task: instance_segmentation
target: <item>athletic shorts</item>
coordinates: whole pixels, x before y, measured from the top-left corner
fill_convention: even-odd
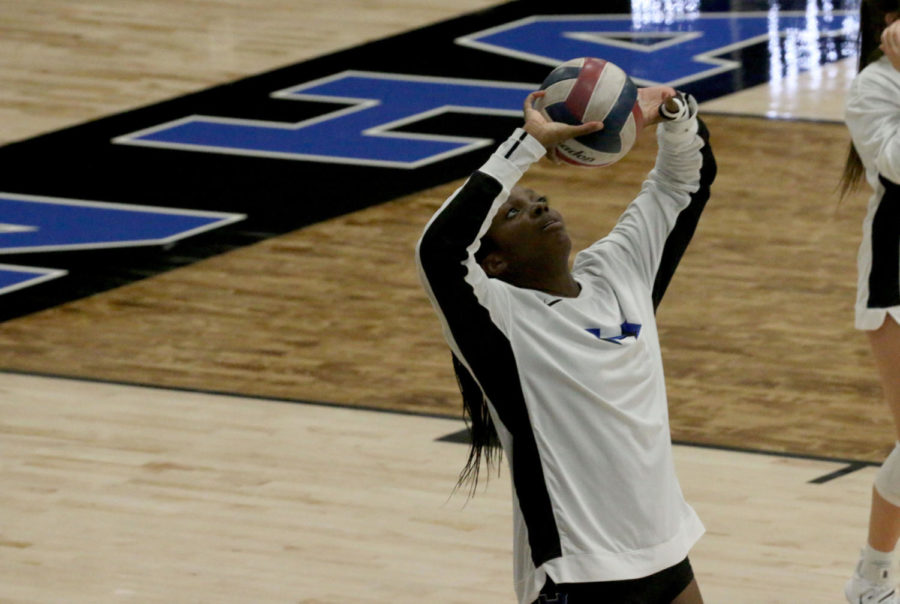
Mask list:
[[[682,562],[649,576],[637,579],[605,582],[556,584],[548,577],[539,597],[534,604],[670,604],[694,580],[694,573],[687,557]]]
[[[857,258],[858,272],[857,295],[855,310],[855,326],[862,330],[874,330],[880,327],[889,314],[900,324],[900,186],[879,176],[879,185],[869,202],[867,213],[863,223],[863,236]]]

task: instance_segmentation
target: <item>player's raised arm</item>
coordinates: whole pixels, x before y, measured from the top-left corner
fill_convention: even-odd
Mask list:
[[[702,211],[710,194],[710,186],[716,175],[716,165],[709,142],[709,132],[697,115],[697,102],[688,95],[680,94],[675,98],[659,104],[657,135],[659,149],[655,166],[644,183],[641,191],[620,218],[612,233],[597,245],[613,243],[621,247],[632,263],[635,271],[653,291],[654,303],[658,304],[693,234]]]

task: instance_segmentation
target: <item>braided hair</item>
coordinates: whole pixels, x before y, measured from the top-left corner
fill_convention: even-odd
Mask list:
[[[470,496],[475,494],[483,458],[489,472],[494,466],[499,470],[499,462],[502,456],[502,450],[499,438],[482,391],[479,385],[466,367],[456,356],[452,355],[453,366],[463,403],[463,415],[470,435],[471,443],[467,462],[459,476],[457,488],[470,482]]]

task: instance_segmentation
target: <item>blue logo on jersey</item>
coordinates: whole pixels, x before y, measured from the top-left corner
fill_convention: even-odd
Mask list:
[[[16,254],[153,245],[165,245],[201,232],[220,227],[244,219],[245,215],[206,212],[146,206],[138,206],[7,193],[0,193],[0,254]],[[47,268],[25,267],[5,264],[0,266],[0,294],[26,287],[65,275],[66,271]]]
[[[298,160],[405,168],[415,168],[493,144],[489,139],[396,132],[396,128],[448,112],[521,116],[523,98],[538,85],[350,71],[346,72],[273,93],[273,98],[348,104],[348,108],[298,123],[284,123],[199,116],[188,117],[114,139],[115,143]]]
[[[618,329],[602,328],[588,328],[585,330],[599,339],[617,344],[628,337],[638,338],[641,330],[641,324],[623,322]]]
[[[781,38],[789,39],[794,47],[795,67],[804,70],[815,64],[833,61],[855,54],[855,38],[858,27],[858,11],[833,11],[819,15],[796,11],[773,11],[767,13],[697,14],[673,21],[661,19],[644,22],[630,15],[545,16],[528,18],[459,38],[456,43],[489,52],[554,66],[576,57],[599,56],[623,68],[637,83],[677,86],[739,68],[739,62],[721,58],[725,53],[767,40],[777,46]],[[823,37],[826,41],[824,50],[819,47]]]

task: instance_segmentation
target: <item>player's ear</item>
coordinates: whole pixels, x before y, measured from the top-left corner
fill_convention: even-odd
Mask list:
[[[500,277],[506,270],[508,265],[507,262],[503,256],[499,251],[492,251],[483,258],[481,265],[483,269],[489,277]]]

